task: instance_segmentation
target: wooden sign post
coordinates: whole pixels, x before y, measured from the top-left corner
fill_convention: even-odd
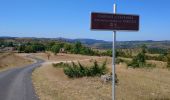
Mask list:
[[[116,31],[138,31],[139,29],[139,16],[137,15],[133,15],[117,14],[116,11],[116,4],[114,4],[113,9],[113,13],[91,13],[91,29],[94,30],[109,30],[113,31],[113,46],[112,53],[113,57],[112,66],[113,64],[112,69],[112,97],[113,99],[111,100],[115,100],[115,57],[116,41]]]

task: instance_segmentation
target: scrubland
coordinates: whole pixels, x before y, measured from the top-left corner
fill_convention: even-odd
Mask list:
[[[98,61],[100,63],[107,59],[107,66],[109,70],[108,74],[109,73],[111,72],[112,62],[112,61],[111,57],[97,57],[87,56],[68,54],[64,54],[52,55],[50,59],[51,60],[48,60],[45,54],[41,53],[40,54],[36,54],[37,57],[41,57],[49,63],[44,64],[33,72],[33,83],[36,90],[37,95],[39,96],[40,100],[112,100],[112,86],[111,82],[107,83],[103,83],[100,78],[101,77],[88,77],[78,78],[72,79],[67,77],[64,73],[62,68],[53,68],[52,63],[63,61],[68,61],[66,62],[72,61],[77,62],[78,60],[81,64],[86,65],[91,65],[94,60]],[[126,64],[125,63],[121,63],[116,65],[116,73],[118,77],[118,83],[116,86],[116,100],[169,100],[170,98],[170,80],[169,75],[170,77],[170,71],[166,67],[166,63],[161,61],[154,61],[148,60],[147,62],[151,63],[156,64],[156,68],[142,68],[138,69],[128,68]]]

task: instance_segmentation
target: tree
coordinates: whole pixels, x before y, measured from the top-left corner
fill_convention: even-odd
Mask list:
[[[33,46],[29,45],[30,46],[26,46],[24,52],[27,53],[36,53],[36,52],[33,48]]]
[[[73,48],[72,51],[73,53],[78,54],[79,54],[82,47],[81,41],[80,43],[79,41],[75,43]]]
[[[25,50],[25,45],[21,45],[17,48],[19,53],[26,51]]]
[[[9,47],[14,47],[14,46],[13,42],[8,42],[7,45]]]
[[[146,63],[145,57],[144,53],[139,53],[137,56],[132,59],[132,62],[127,66],[130,66],[134,68],[137,68],[144,67],[144,66]]]
[[[56,45],[55,44],[55,42],[50,42],[46,44],[46,49],[47,51],[51,51],[52,46]]]
[[[170,68],[170,54],[167,54],[167,68]]]
[[[106,52],[106,56],[108,56],[112,57],[112,50],[107,50]],[[117,56],[117,49],[115,52],[116,58]]]
[[[59,54],[60,48],[60,46],[55,44],[55,45],[52,46],[51,51],[56,55],[58,52]]]
[[[45,46],[43,44],[37,43],[33,43],[35,44],[32,44],[33,49],[36,51],[45,51]]]
[[[127,66],[130,66],[134,68],[138,68],[143,67],[146,65],[146,54],[145,56],[146,50],[146,46],[144,45],[140,48],[142,48],[142,51],[136,56],[132,59],[132,62]]]
[[[142,53],[146,53],[147,51],[147,47],[144,43],[141,47],[142,49]]]
[[[78,53],[85,55],[91,55],[91,56],[95,54],[95,53],[91,48],[85,47],[81,47],[80,52]]]
[[[70,51],[72,47],[72,45],[67,43],[64,44],[64,48],[66,51]]]

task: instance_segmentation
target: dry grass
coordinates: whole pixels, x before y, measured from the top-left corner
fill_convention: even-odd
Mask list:
[[[118,74],[119,83],[117,87],[116,88],[116,100],[170,100],[170,71],[166,69],[155,68],[153,69],[127,69],[126,65],[118,65],[116,70],[117,76]]]
[[[156,64],[157,69],[158,68],[162,68],[161,69],[163,68],[167,68],[167,62],[159,61],[151,60],[147,60],[147,63]]]
[[[9,69],[18,67],[25,66],[32,63],[33,61],[31,59],[27,59],[27,58],[17,54],[11,53],[0,53],[0,71],[3,71]]]
[[[160,54],[152,54],[146,53],[147,56],[156,57],[160,56]]]
[[[106,84],[102,84],[100,80],[101,79],[97,77],[91,78],[93,77],[87,77],[75,79],[70,79],[64,74],[62,69],[58,68],[54,68],[51,64],[49,65],[47,64],[34,71],[32,76],[34,85],[37,93],[40,98],[40,100],[111,100],[111,83]],[[162,66],[166,66],[166,63],[157,61],[149,61],[147,62],[153,63],[157,65],[157,67],[152,69],[135,69],[127,68],[126,64],[121,64],[116,66],[116,71],[119,81],[117,86],[116,87],[116,100],[170,100],[170,71]],[[63,62],[63,60],[67,60],[68,61],[74,57],[74,60],[78,60],[89,59],[89,60],[80,61],[82,64],[87,65],[91,65],[95,58],[98,62],[102,62],[107,58],[108,60],[107,66],[108,66],[111,71],[111,58],[107,57],[99,58],[95,57],[94,58],[88,57],[83,56],[83,57],[79,59],[79,55],[64,55],[62,59]],[[56,60],[57,59],[61,60],[58,58],[52,58]],[[130,59],[125,59],[128,60],[132,60]]]
[[[55,55],[52,53],[50,53],[50,58],[48,61],[48,57],[46,53],[33,53],[35,54],[31,54],[33,55],[44,60],[49,62],[60,61],[68,61],[79,60],[86,59],[90,59],[97,58],[94,56],[89,56],[81,55],[67,54],[62,54],[62,53]]]
[[[104,84],[101,82],[99,77],[87,77],[75,79],[69,79],[64,73],[62,68],[54,68],[51,64],[49,65],[46,64],[41,67],[33,72],[33,81],[36,91],[40,98],[40,100],[111,100],[111,84],[112,83]],[[79,61],[83,64],[87,64],[90,65],[92,64],[92,60],[90,59],[91,60]],[[103,62],[105,59],[98,58],[99,62]],[[86,59],[90,57],[88,57],[83,58]],[[77,55],[77,60],[79,60],[78,57]],[[75,56],[74,54],[73,56]]]

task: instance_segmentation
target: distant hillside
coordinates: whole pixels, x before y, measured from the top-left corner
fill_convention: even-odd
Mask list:
[[[121,41],[117,42],[117,47],[120,48],[137,48],[143,45],[144,44],[149,48],[159,48],[166,49],[170,49],[170,41],[154,41],[148,40],[150,41],[122,41],[124,42]]]
[[[2,36],[4,37],[0,37],[0,40],[10,41],[14,42],[12,41],[19,42],[29,42],[33,41],[38,42],[47,42],[54,41],[65,42],[74,43],[78,41],[79,41],[83,44],[89,47],[97,49],[108,49],[112,48],[112,42],[105,41],[101,40],[89,39],[75,39],[59,38],[43,38],[27,37],[21,37],[23,38],[16,37],[12,37]]]
[[[97,49],[112,49],[112,43],[111,41],[107,41],[91,39],[75,39],[59,38],[43,38],[27,37],[21,38],[17,37],[13,37],[3,36],[4,37],[0,37],[0,41],[5,40],[3,41],[20,42],[29,42],[33,41],[38,42],[49,42],[54,41],[65,42],[74,43],[78,41],[79,41],[83,44],[89,47]],[[144,44],[148,46],[150,48],[157,48],[170,49],[170,41],[155,41],[149,40],[147,41],[118,41],[116,42],[117,46],[117,48],[137,48]]]
[[[138,48],[142,46],[144,44],[149,48],[158,48],[169,49],[170,47],[170,41],[156,41],[149,40],[145,41],[117,41],[116,43],[116,47],[119,48]],[[94,40],[96,39],[63,39],[65,38],[61,39],[61,38],[59,39],[64,40],[68,42],[75,42],[79,41],[85,45],[93,48],[102,49],[112,49],[112,41]]]
[[[92,48],[99,49],[108,49],[112,48],[112,42],[100,40],[90,39],[71,39],[67,40],[67,42],[71,42],[74,43],[78,41],[87,46]]]

